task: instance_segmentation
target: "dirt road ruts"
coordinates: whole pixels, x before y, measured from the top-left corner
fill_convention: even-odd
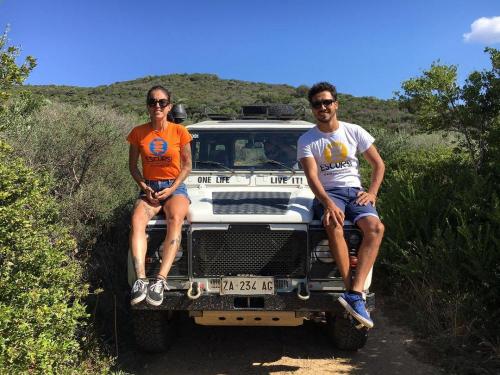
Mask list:
[[[414,343],[409,330],[393,325],[379,308],[374,316],[376,327],[371,330],[367,345],[356,353],[339,351],[332,347],[327,336],[324,324],[311,322],[306,322],[302,327],[211,327],[197,326],[188,318],[179,320],[180,334],[168,352],[161,354],[147,354],[139,352],[136,348],[130,348],[119,354],[119,368],[128,373],[144,375],[179,374],[213,375],[218,374],[395,374],[421,375],[441,373],[438,369],[415,359],[406,349]]]

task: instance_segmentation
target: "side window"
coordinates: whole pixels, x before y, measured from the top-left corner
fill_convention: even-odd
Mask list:
[[[229,167],[232,159],[231,152],[231,138],[227,134],[213,133],[204,133],[198,134],[198,132],[191,143],[194,166],[195,169],[212,169],[214,168],[213,164],[204,162],[215,162],[223,164]],[[197,162],[201,161],[201,163]]]
[[[221,144],[217,142],[214,142],[209,144],[209,160],[216,162],[221,163],[227,166],[229,161],[228,157],[228,153],[226,151],[226,146],[225,144]]]
[[[192,143],[194,146],[194,150],[192,150],[192,152],[194,156],[194,160],[199,160],[200,158],[200,142],[198,141]]]

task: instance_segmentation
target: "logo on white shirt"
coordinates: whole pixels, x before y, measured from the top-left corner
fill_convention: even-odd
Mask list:
[[[325,148],[323,155],[326,162],[331,163],[339,163],[345,161],[347,157],[348,151],[347,146],[343,143],[339,141],[331,141]]]

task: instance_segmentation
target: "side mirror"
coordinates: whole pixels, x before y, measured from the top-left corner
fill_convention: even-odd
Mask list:
[[[175,104],[172,108],[168,115],[168,120],[178,124],[181,123],[187,119],[187,113],[183,104]]]

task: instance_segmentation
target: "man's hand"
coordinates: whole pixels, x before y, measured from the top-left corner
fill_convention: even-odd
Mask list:
[[[375,194],[368,192],[364,191],[360,191],[357,195],[359,197],[355,200],[358,205],[362,205],[365,206],[369,203],[371,203],[375,208],[377,197]]]
[[[324,227],[331,225],[335,226],[335,227],[339,225],[343,226],[344,222],[344,218],[345,216],[343,211],[339,209],[336,205],[332,204],[326,207],[324,211],[323,222]]]
[[[158,192],[154,195],[157,200],[163,200],[167,198],[172,194],[174,190],[170,187],[167,188],[162,190]]]

